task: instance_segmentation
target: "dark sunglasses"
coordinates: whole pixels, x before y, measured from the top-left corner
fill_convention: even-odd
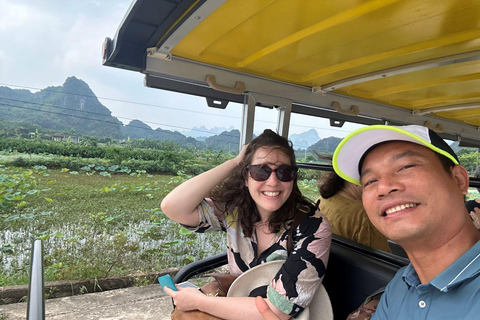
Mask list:
[[[297,175],[298,167],[283,164],[274,169],[273,169],[266,165],[252,165],[248,166],[250,175],[254,180],[259,181],[264,181],[268,180],[272,172],[274,172],[279,180],[283,182],[289,182],[295,179]]]

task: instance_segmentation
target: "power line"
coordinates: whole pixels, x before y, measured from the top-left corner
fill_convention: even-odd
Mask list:
[[[0,102],[0,105],[11,107],[28,110],[52,114],[72,117],[75,118],[96,121],[109,124],[119,125],[119,123],[117,122],[110,121],[74,115],[64,113],[56,112],[49,110],[41,110],[33,108],[26,107],[3,103]],[[129,126],[140,129],[145,130],[150,130],[155,132],[155,130],[133,125],[129,125]],[[223,133],[223,137],[224,136],[235,138],[238,138],[238,136],[229,134],[227,133]],[[220,135],[217,135],[219,140],[226,143],[230,140],[220,138]],[[302,145],[297,144],[296,147],[305,147],[305,151],[310,146]],[[58,108],[74,111],[81,111],[77,110],[61,107]],[[104,114],[94,113],[98,115],[108,116]],[[180,128],[187,129],[189,128],[185,128],[176,126],[170,126]],[[19,101],[13,99],[6,99],[10,100]],[[49,106],[48,103],[44,105]],[[174,134],[174,132],[171,133]]]
[[[86,97],[118,102],[147,106],[151,107],[167,109],[206,115],[210,115],[222,117],[227,118],[237,119],[241,119],[241,117],[230,116],[189,110],[152,104],[138,102],[126,100],[110,98],[106,97],[98,97],[95,95],[90,95],[68,92],[56,90],[45,88],[43,89],[35,87],[25,86],[10,84],[0,83],[0,85],[12,87],[29,89],[41,91],[45,91]],[[291,123],[291,126],[307,128],[314,129],[325,130],[321,128]],[[167,126],[171,126],[164,124],[159,124],[154,122],[141,120],[139,119],[133,119],[148,123],[162,125]],[[332,128],[328,129],[332,131],[343,132],[349,132],[348,130],[344,130]],[[257,120],[258,122],[262,122],[266,123],[275,124],[275,122],[262,120]],[[199,130],[195,130],[187,128],[187,130],[210,133],[210,132]],[[131,119],[124,117],[116,117],[122,119],[131,120]]]
[[[34,87],[24,86],[10,84],[0,83],[0,85],[8,86],[12,87],[23,88],[41,91],[45,91],[92,98],[128,103],[166,109],[198,113],[205,115],[211,115],[229,118],[240,119],[240,117],[228,116],[188,110],[151,104],[137,102],[125,100],[102,97],[98,97],[94,95],[90,95],[75,93],[49,89],[47,88],[43,89]],[[16,102],[50,107],[60,109],[83,113],[93,114],[103,116],[109,116],[114,117],[111,114],[106,114],[90,111],[74,109],[49,104],[32,102],[6,98],[0,98],[2,99]],[[117,118],[131,121],[136,120],[149,124],[192,131],[203,133],[210,135],[216,135],[209,131],[195,129],[179,126],[171,125],[149,121],[124,117],[115,116]],[[56,113],[52,111],[42,110],[5,104],[3,105],[43,112],[48,112],[55,114],[95,121],[99,121],[112,124],[119,124],[114,122],[72,115],[70,114]],[[321,128],[291,123],[291,126],[308,128],[313,129],[326,130]],[[129,124],[130,127],[146,130],[150,129]],[[349,132],[348,130],[344,130],[329,128],[330,131]],[[275,124],[275,122],[261,120],[257,120],[257,122],[261,122]],[[307,148],[310,146],[297,144],[296,147]],[[232,137],[237,137],[229,134],[223,134]]]
[[[109,124],[119,125],[119,123],[111,121],[104,120],[91,118],[75,115],[68,114],[57,112],[46,110],[40,110],[38,109],[21,106],[13,105],[12,104],[0,103],[0,105],[12,107],[29,110],[46,113],[59,115],[72,117],[75,118],[96,121]],[[155,130],[133,125],[129,125],[132,127],[144,130],[150,130],[155,133]],[[236,136],[231,134],[225,133],[223,133],[223,137],[224,136],[235,138],[239,138]],[[220,138],[220,135],[218,135],[218,139],[223,142],[230,142],[229,140]],[[178,127],[177,128],[187,129],[189,128]],[[173,134],[176,132],[170,132]],[[71,109],[66,108],[70,111]],[[173,127],[177,127],[175,126],[170,126]]]
[[[0,105],[22,109],[52,114],[66,116],[74,118],[87,120],[101,122],[109,124],[119,125],[120,123],[112,121],[98,119],[76,115],[51,111],[52,110],[46,110],[31,108],[25,106],[21,106],[10,104],[4,103],[0,103]],[[91,112],[83,110],[79,110],[47,104],[37,103],[13,99],[4,98],[0,98],[0,99],[31,104],[56,108],[64,110],[73,111],[77,112],[97,115],[102,116],[111,116],[109,115],[95,112]],[[149,122],[156,124],[176,128],[189,130],[212,134],[211,132],[200,130],[195,130],[184,127],[162,124],[161,123]],[[144,130],[149,130],[155,132],[155,130],[146,128],[130,124],[127,126]],[[305,149],[311,146],[300,144],[295,144],[295,147],[299,148],[301,147]],[[223,133],[223,136],[237,138],[237,136],[226,133]],[[230,142],[226,139],[220,139],[220,135],[218,133],[217,135],[222,142]],[[137,119],[122,118],[129,120],[135,120]]]
[[[43,106],[59,109],[82,113],[104,116],[112,117],[111,114],[107,114],[91,111],[81,110],[75,109],[44,103],[31,102],[22,100],[15,99],[5,98],[0,97],[0,99],[21,103]],[[211,135],[216,135],[208,131],[196,129],[191,129],[184,127],[175,126],[151,121],[146,121],[124,117],[114,117],[117,118],[133,121],[134,120],[142,121],[144,123],[152,124],[169,127],[177,128],[194,131]],[[35,109],[31,108],[30,110],[45,112],[49,112],[54,113],[48,110]],[[150,130],[149,129],[129,124],[130,127],[133,127],[146,130]],[[75,115],[57,113],[55,114],[70,116],[75,118]],[[297,144],[296,147],[302,147],[307,148],[310,146]],[[87,118],[82,118],[89,120],[99,121],[99,119]],[[21,108],[28,108],[26,107],[15,106]],[[115,124],[115,122],[107,122],[110,123]],[[235,136],[226,134],[228,136]]]
[[[137,102],[126,100],[118,99],[103,97],[99,97],[95,95],[91,95],[75,93],[49,89],[47,88],[43,89],[34,87],[15,85],[11,84],[0,83],[0,85],[11,87],[30,89],[35,90],[52,92],[87,97],[105,100],[132,104],[139,105],[147,106],[157,108],[161,108],[165,109],[181,111],[186,112],[197,113],[208,115],[218,116],[226,118],[241,119],[240,117],[231,116],[214,114],[215,113],[208,113],[190,110],[183,109],[152,104]]]
[[[91,111],[81,110],[63,107],[44,103],[39,103],[20,100],[14,99],[4,98],[0,97],[0,99],[12,101],[21,103],[30,104],[55,108],[65,110],[83,113],[92,114],[96,115],[103,116],[113,117],[111,114],[105,114]],[[116,117],[114,118],[118,118],[132,121],[136,120],[145,123],[155,124],[155,125],[178,128],[188,130],[211,134],[211,132],[202,130],[195,129],[191,129],[184,127],[170,125],[149,121],[145,121],[137,119],[122,117]],[[49,112],[55,114],[64,115],[73,117],[77,117],[74,115],[68,114],[54,113],[53,111],[37,109],[30,108],[30,110],[45,112]],[[128,124],[130,126],[147,130],[149,129],[142,127]],[[90,120],[99,121],[99,119],[87,118],[83,118]],[[20,108],[28,108],[26,107],[22,107],[14,105],[7,105],[10,106],[14,106]],[[108,123],[113,123],[117,124],[118,123],[112,122]]]
[[[117,122],[110,121],[92,118],[80,116],[78,115],[73,115],[64,113],[56,112],[49,110],[44,110],[26,107],[24,106],[20,106],[4,103],[0,103],[0,105],[30,110],[34,111],[47,113],[52,114],[67,116],[75,118],[101,122],[111,124],[119,125],[119,123]],[[129,125],[129,126],[141,129],[155,131],[155,130],[133,125]],[[177,126],[168,125],[164,125],[166,126],[178,128],[182,129],[186,129],[188,130],[189,128]],[[72,110],[72,109],[67,108],[63,108],[63,109]],[[101,114],[99,114],[105,116],[107,115]],[[232,135],[231,135],[229,136],[236,137]],[[204,132],[206,131],[202,131],[200,132]]]
[[[16,85],[10,84],[0,83],[0,85],[43,91],[52,92],[85,97],[108,100],[112,101],[128,103],[132,104],[148,106],[167,109],[172,110],[182,111],[205,115],[209,115],[235,119],[241,119],[240,117],[221,115],[203,112],[187,110],[176,108],[157,105],[152,104],[142,103],[125,100],[109,98],[102,97],[98,97],[94,95],[88,95],[49,89],[48,88],[44,89],[33,87]],[[209,131],[188,128],[170,125],[137,119],[133,119],[124,117],[114,116],[117,118],[128,120],[138,120],[147,123],[169,127],[179,128],[191,131],[206,133],[210,135],[215,135]],[[56,108],[63,108],[58,106],[39,103],[32,103],[34,102],[15,100],[21,102],[32,104],[43,105],[50,106]],[[274,123],[270,121],[256,120],[259,122],[263,122],[267,123],[274,124]],[[75,111],[75,109],[66,108],[66,109]],[[12,99],[6,99],[9,100],[14,100]]]

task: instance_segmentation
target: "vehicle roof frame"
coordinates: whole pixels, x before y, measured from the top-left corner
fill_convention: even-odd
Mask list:
[[[294,103],[310,106],[312,109],[305,109],[306,114],[314,115],[313,109],[318,108],[333,110],[336,103],[341,105],[343,110],[347,110],[353,106],[357,106],[360,116],[371,117],[393,124],[405,124],[430,125],[432,129],[440,133],[444,132],[457,136],[456,140],[467,139],[478,147],[480,143],[478,139],[480,132],[480,128],[429,115],[416,115],[407,110],[334,93],[315,93],[312,88],[259,77],[193,61],[173,56],[169,59],[165,59],[163,55],[154,53],[146,56],[146,69],[142,72],[149,76],[155,76],[201,86],[208,86],[206,79],[207,75],[213,75],[219,82],[232,87],[238,82],[244,82],[246,92],[259,93],[265,95],[290,100]]]

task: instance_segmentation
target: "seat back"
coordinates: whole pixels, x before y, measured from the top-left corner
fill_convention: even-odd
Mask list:
[[[334,314],[336,320],[344,320],[351,312],[359,307],[367,297],[378,289],[387,285],[399,269],[408,263],[407,259],[362,245],[339,236],[333,235],[331,250],[326,274],[323,283],[330,297]]]

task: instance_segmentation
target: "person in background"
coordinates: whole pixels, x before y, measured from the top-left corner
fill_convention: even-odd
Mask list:
[[[314,207],[312,203],[303,197],[297,185],[297,169],[294,151],[289,141],[270,130],[266,130],[246,147],[245,145],[237,157],[222,164],[181,184],[165,197],[161,205],[162,210],[168,217],[197,232],[214,231],[226,231],[229,273],[238,275],[259,264],[273,260],[286,260],[279,272],[272,279],[264,298],[269,307],[279,319],[288,319],[301,313],[310,303],[325,274],[331,241],[331,227],[324,215]],[[192,288],[186,288],[173,291],[166,288],[165,291],[172,297],[177,308],[184,311],[199,310],[224,319],[263,319],[255,305],[255,297],[209,297]],[[290,240],[292,244],[292,251],[288,250]],[[298,226],[291,228],[294,223]]]
[[[480,230],[480,198],[474,200],[470,200],[466,202],[467,209],[476,227]],[[475,171],[473,176],[476,178],[480,178],[480,166],[478,166]],[[480,187],[477,187],[477,189],[480,193]]]
[[[469,212],[471,218],[475,226],[480,230],[480,199],[474,199],[476,200],[471,200],[467,201],[466,205]]]
[[[473,177],[475,178],[479,178],[480,180],[480,166],[478,166],[475,171]],[[480,187],[477,187],[477,191],[480,192]]]
[[[319,208],[323,214],[327,217],[332,226],[332,233],[368,246],[377,249],[390,252],[387,238],[377,230],[369,220],[361,201],[362,195],[361,187],[345,180],[339,176],[334,172],[328,172],[319,180],[319,190],[321,197],[316,201],[319,202]]]

